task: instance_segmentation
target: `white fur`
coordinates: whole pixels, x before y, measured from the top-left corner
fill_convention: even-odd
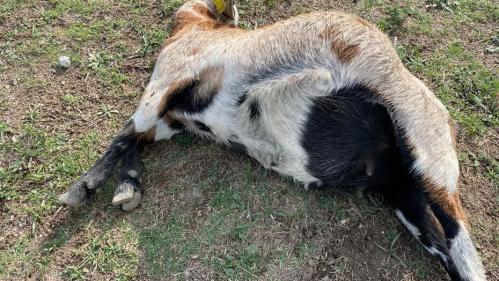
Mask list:
[[[397,216],[406,227],[415,237],[419,239],[420,234],[421,234],[419,229],[408,221],[406,219],[402,212],[400,210],[396,209],[395,212]]]
[[[419,229],[408,221],[400,210],[396,209],[395,212],[397,216],[406,227],[417,239],[420,242],[419,238],[421,234]],[[439,256],[447,264],[448,260],[447,256],[446,256],[433,246],[429,247],[421,243],[422,246],[431,254],[435,256]]]
[[[451,241],[451,245],[449,253],[452,261],[453,261],[461,277],[463,277],[470,281],[485,281],[486,279],[484,270],[480,259],[473,245],[472,241],[468,232],[462,223],[457,236]]]
[[[129,170],[127,173],[130,177],[135,178],[138,176],[138,172],[135,170]]]
[[[156,125],[156,130],[155,141],[169,139],[174,135],[182,131],[178,130],[177,130],[170,128],[162,119],[158,119]]]
[[[432,246],[433,247],[428,247],[421,243],[426,250],[431,254],[435,256],[437,256],[437,255],[446,263],[448,262],[448,258],[442,253],[439,250]]]

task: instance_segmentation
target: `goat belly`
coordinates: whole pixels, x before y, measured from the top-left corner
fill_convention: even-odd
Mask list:
[[[301,140],[302,145],[308,156],[307,171],[321,182],[311,184],[311,189],[375,187],[385,185],[397,173],[403,173],[402,163],[391,119],[386,108],[372,101],[373,94],[367,88],[360,86],[332,91],[330,95],[314,98],[304,129]]]

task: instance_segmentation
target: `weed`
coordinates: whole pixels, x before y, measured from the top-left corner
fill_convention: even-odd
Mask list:
[[[87,64],[90,69],[99,76],[102,80],[106,84],[110,82],[115,85],[119,85],[127,80],[127,76],[121,72],[119,65],[125,60],[121,55],[112,55],[108,53],[104,52],[99,52],[97,53],[90,53]]]
[[[228,254],[222,257],[212,259],[211,264],[217,272],[226,278],[232,280],[251,280],[258,276],[257,274],[261,273],[264,269],[262,265],[265,260],[261,255],[261,249],[256,245],[252,244],[231,254]]]
[[[157,49],[165,40],[169,36],[169,32],[163,27],[156,27],[154,30],[148,31],[138,30],[139,35],[142,40],[142,47],[138,53],[141,57],[151,53],[155,52]]]
[[[242,224],[237,224],[232,230],[232,237],[233,235],[235,239],[244,240],[248,237],[249,233],[249,232],[254,225],[255,224],[249,223],[240,223]]]
[[[161,3],[161,14],[163,17],[168,16],[172,16],[175,11],[182,5],[182,0],[162,0]]]
[[[66,94],[62,97],[62,101],[68,105],[74,106],[78,104],[81,100],[81,98],[70,94]]]
[[[438,9],[444,9],[450,12],[456,8],[460,5],[460,2],[459,1],[451,0],[428,0],[427,2],[430,7],[434,7]]]
[[[194,138],[191,134],[183,133],[175,136],[174,136],[172,140],[178,145],[182,147],[188,147],[192,146],[195,136]]]
[[[404,23],[409,16],[413,13],[413,10],[405,7],[389,7],[386,9],[387,17],[378,22],[378,27],[382,30],[393,34],[404,31]]]
[[[109,106],[105,104],[101,104],[100,107],[100,112],[97,113],[97,116],[102,116],[109,119],[111,118],[113,114],[115,114],[119,113],[119,111],[115,109],[111,106]]]
[[[83,271],[80,267],[76,266],[69,266],[64,270],[63,274],[70,280],[85,280],[84,276],[85,276]]]

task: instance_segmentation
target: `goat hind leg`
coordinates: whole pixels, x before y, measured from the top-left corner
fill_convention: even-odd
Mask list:
[[[445,190],[428,189],[424,182],[416,180],[406,186],[399,186],[385,191],[384,195],[395,209],[398,217],[417,239],[432,255],[437,257],[444,266],[453,281],[482,281],[486,280],[482,265],[465,225],[465,218],[457,193],[449,193]]]

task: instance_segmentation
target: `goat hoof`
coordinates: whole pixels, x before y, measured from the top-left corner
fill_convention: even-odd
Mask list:
[[[69,190],[61,195],[60,195],[58,199],[59,203],[66,205],[70,207],[79,207],[85,203],[87,196],[87,191],[86,189],[81,182],[77,182],[79,183],[74,184]]]
[[[123,204],[122,205],[122,209],[125,211],[129,211],[135,208],[140,204],[142,197],[142,193],[139,191],[135,190],[133,194],[133,198],[130,201]]]
[[[112,202],[113,205],[119,205],[124,204],[133,200],[134,196],[134,186],[129,182],[125,181],[120,184],[119,185],[115,190],[114,196]]]

